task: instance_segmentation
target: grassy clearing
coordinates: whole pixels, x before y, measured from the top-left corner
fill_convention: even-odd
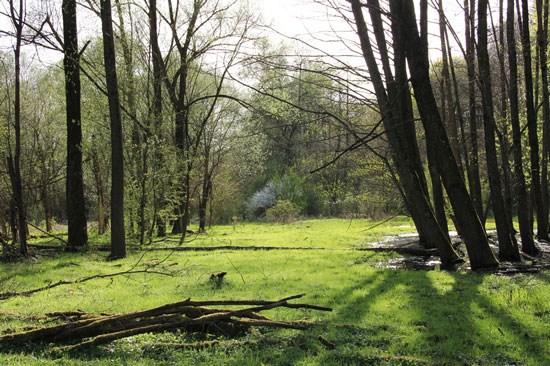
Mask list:
[[[176,276],[139,275],[92,281],[79,285],[59,287],[27,298],[14,298],[0,303],[0,310],[30,315],[51,311],[79,309],[90,312],[124,312],[148,308],[188,298],[199,299],[274,299],[305,292],[304,302],[333,307],[332,313],[275,309],[265,314],[276,319],[294,320],[305,318],[326,324],[304,332],[284,330],[263,332],[268,336],[281,339],[283,343],[272,345],[260,343],[244,346],[225,346],[201,350],[143,349],[144,344],[158,342],[188,342],[212,338],[202,336],[169,334],[137,336],[106,346],[53,358],[42,352],[41,346],[0,349],[0,365],[346,365],[400,365],[415,364],[402,361],[384,362],[378,356],[404,356],[424,359],[438,365],[550,365],[550,277],[549,273],[509,278],[471,273],[425,272],[398,271],[377,268],[377,264],[397,255],[338,250],[322,250],[230,251],[174,253],[162,264]],[[288,225],[251,224],[215,227],[210,234],[198,236],[192,245],[230,245],[225,240],[235,245],[306,246],[348,248],[383,239],[386,235],[412,231],[408,219],[399,218],[369,231],[361,231],[373,224],[369,221],[311,220]],[[62,254],[56,258],[41,257],[19,264],[1,264],[0,291],[25,290],[63,279],[71,279],[98,273],[111,273],[132,267],[143,254],[136,252],[123,261],[107,262],[104,254],[92,250],[83,254]],[[3,313],[0,317],[0,329],[17,328],[35,323]],[[138,268],[166,258],[167,252],[151,252],[144,255]],[[229,272],[220,287],[207,281],[212,272]],[[337,345],[336,350],[327,350],[317,339],[319,334]],[[255,340],[255,335],[243,335],[241,339]]]

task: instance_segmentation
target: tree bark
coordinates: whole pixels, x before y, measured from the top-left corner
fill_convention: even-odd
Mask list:
[[[26,224],[26,209],[23,198],[23,192],[20,167],[21,153],[21,70],[20,60],[21,56],[22,33],[24,24],[25,4],[23,0],[19,0],[19,10],[15,8],[14,0],[10,0],[10,10],[11,20],[15,28],[16,34],[16,42],[14,50],[15,75],[14,118],[15,142],[15,151],[13,156],[10,148],[8,159],[8,168],[12,186],[13,200],[17,214],[17,222],[19,238],[19,249],[22,256],[28,256]]]
[[[472,268],[494,267],[499,264],[489,246],[485,232],[468,194],[466,187],[454,156],[439,113],[429,77],[429,61],[426,57],[426,52],[422,51],[423,45],[417,29],[414,5],[410,0],[399,1],[395,0],[389,3],[395,5],[392,14],[397,20],[401,26],[405,42],[404,42],[412,83],[415,93],[415,97],[427,138],[433,143],[437,150],[437,161],[443,183],[455,214],[456,223],[466,245]]]
[[[518,78],[515,32],[514,0],[508,0],[506,29],[509,71],[509,92],[510,120],[512,127],[514,150],[515,184],[515,192],[518,199],[518,218],[522,243],[533,240],[531,232],[528,201],[528,197],[523,170],[522,154],[521,131],[519,116],[517,76]],[[500,251],[499,255],[502,260],[511,260],[516,261],[520,260],[519,251],[516,247],[511,247],[507,248],[499,247]]]
[[[110,0],[101,0],[101,17],[104,51],[104,56],[107,88],[111,125],[112,180],[111,197],[111,258],[126,258],[125,228],[124,230],[124,173],[123,150],[122,127],[115,57],[115,50]]]
[[[93,149],[91,155],[92,165],[92,169],[94,176],[95,183],[97,195],[98,209],[98,234],[104,234],[106,230],[105,213],[105,204],[103,184],[102,174],[101,170],[101,166],[95,149]],[[92,139],[92,143],[94,143],[94,139]]]
[[[537,14],[537,49],[539,57],[540,71],[541,71],[542,101],[543,132],[541,170],[541,190],[542,194],[541,203],[542,203],[540,212],[538,212],[542,217],[538,225],[542,222],[548,224],[549,217],[548,170],[548,163],[550,151],[550,95],[549,91],[547,47],[548,47],[548,13],[549,9],[548,0],[536,0]],[[537,231],[537,236],[541,239],[550,240],[548,226],[538,226]]]
[[[548,231],[548,224],[546,221],[542,200],[542,195],[540,179],[540,166],[537,124],[537,119],[533,101],[533,82],[531,60],[531,48],[529,24],[529,12],[527,0],[522,0],[522,20],[521,35],[524,64],[525,92],[527,115],[528,132],[530,152],[531,176],[531,183],[533,192],[534,204],[537,216],[537,226],[544,231]],[[534,244],[533,240],[527,240],[525,243],[522,236],[522,251],[533,256],[539,252]]]
[[[77,23],[76,0],[63,0],[62,8],[64,33],[64,64],[65,80],[67,127],[67,169],[66,192],[68,227],[68,250],[73,250],[77,247],[86,245],[88,240],[82,164],[82,140],[81,117],[81,94]]]
[[[476,12],[475,0],[464,0],[465,12],[466,46],[466,62],[468,78],[468,87],[469,103],[468,107],[469,113],[469,124],[470,128],[469,132],[470,144],[470,168],[468,171],[468,180],[470,192],[475,209],[479,217],[485,222],[482,197],[479,167],[479,155],[477,127],[476,88],[476,75],[475,68],[476,64],[475,59],[474,21]]]
[[[381,53],[384,68],[388,85],[388,91],[386,91],[370,41],[366,23],[362,11],[360,0],[351,0],[351,5],[355,20],[364,58],[366,62],[384,120],[384,124],[393,157],[405,195],[405,200],[418,229],[424,233],[426,240],[437,247],[444,265],[450,266],[460,260],[453,248],[436,221],[422,182],[417,173],[416,161],[411,153],[409,144],[403,134],[401,117],[404,107],[401,103],[389,104],[389,99],[400,101],[395,90],[396,86],[393,82],[387,54],[384,33],[380,31],[381,22],[378,11],[378,1],[369,1],[372,21],[377,24],[378,32],[376,32],[378,46]],[[403,51],[396,47],[398,51],[396,58],[396,64],[402,64],[404,57]],[[408,88],[399,90],[408,91]]]
[[[163,60],[158,41],[157,14],[157,0],[149,0],[149,27],[151,47],[153,71],[153,102],[152,100],[154,127],[154,133],[157,139],[161,140],[162,115],[163,111],[162,96],[163,68]],[[158,236],[162,237],[166,236],[166,225],[159,213],[160,209],[163,208],[163,191],[162,187],[160,190],[156,191],[154,199],[155,211],[154,223],[156,223]],[[157,144],[154,156],[153,170],[158,167],[162,166],[163,162],[163,157],[159,150],[161,144]],[[157,175],[153,174],[154,178]]]
[[[483,115],[485,134],[485,146],[487,161],[487,165],[491,195],[491,200],[497,228],[497,233],[499,245],[499,253],[503,256],[507,253],[513,253],[516,246],[517,246],[514,234],[511,230],[506,217],[506,211],[502,194],[502,188],[495,144],[495,130],[494,111],[492,93],[492,84],[490,70],[490,62],[487,47],[487,10],[488,4],[487,0],[480,0],[478,7],[478,62],[483,110]]]

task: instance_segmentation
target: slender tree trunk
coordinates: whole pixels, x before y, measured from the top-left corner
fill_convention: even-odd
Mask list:
[[[4,211],[1,211],[0,209],[0,229],[3,235],[4,234],[7,238],[8,232],[8,230],[6,218]]]
[[[455,105],[453,101],[453,96],[451,84],[449,61],[447,52],[446,33],[446,25],[445,16],[443,13],[443,5],[442,0],[439,0],[439,20],[440,36],[442,55],[442,78],[444,93],[442,97],[446,99],[445,104],[446,108],[440,112],[444,118],[445,124],[446,122],[450,145],[457,162],[460,172],[464,172],[459,144],[458,131],[455,114]]]
[[[468,78],[468,85],[469,105],[468,103],[470,134],[469,132],[470,144],[470,169],[468,172],[468,178],[470,193],[476,211],[479,217],[485,222],[485,218],[483,206],[480,175],[479,168],[479,155],[477,127],[476,89],[476,76],[475,67],[476,63],[474,34],[475,24],[474,20],[476,12],[475,0],[464,0],[465,12],[466,46],[466,62]]]
[[[162,118],[163,109],[162,98],[163,66],[163,60],[158,41],[157,16],[157,0],[149,0],[149,27],[152,57],[153,73],[153,99],[152,104],[153,108],[154,130],[156,138],[160,140],[161,136]],[[154,220],[158,230],[157,235],[163,238],[166,234],[166,224],[159,214],[164,203],[163,194],[164,190],[161,188],[155,194],[155,215]],[[154,158],[153,170],[157,169],[162,166],[163,157],[159,150],[160,146],[157,143]],[[152,176],[156,177],[156,170]]]
[[[499,62],[500,74],[499,88],[500,94],[500,117],[502,127],[502,131],[499,130],[498,123],[495,127],[495,131],[497,135],[500,146],[503,184],[503,194],[507,219],[511,232],[515,233],[513,222],[513,205],[511,181],[512,181],[512,170],[510,164],[510,147],[508,127],[508,100],[509,96],[507,86],[508,72],[505,63],[505,48],[506,40],[504,35],[506,26],[504,22],[504,0],[499,0],[499,19],[498,36],[495,28],[493,25],[493,34],[495,39],[499,38],[500,46],[496,48]]]
[[[518,78],[515,32],[514,0],[509,0],[507,10],[507,20],[506,25],[509,71],[510,78],[509,83],[509,92],[510,120],[512,127],[514,150],[515,184],[515,192],[518,199],[518,218],[522,242],[532,241],[529,213],[528,197],[523,170],[521,134],[521,130],[519,118],[518,95],[517,76]],[[519,260],[519,250],[516,249],[512,252],[501,252],[500,255],[503,260]]]
[[[44,211],[44,216],[46,225],[46,229],[47,233],[52,231],[52,226],[51,213],[49,197],[48,189],[46,184],[43,180],[42,185],[41,200],[43,209]]]
[[[10,9],[11,19],[16,31],[16,42],[14,50],[15,74],[14,119],[15,141],[15,152],[13,157],[10,149],[8,160],[8,168],[12,186],[13,198],[17,214],[17,222],[19,238],[19,244],[20,254],[23,256],[28,256],[26,224],[26,209],[23,198],[23,194],[20,165],[21,157],[21,67],[20,62],[22,38],[22,33],[24,24],[25,4],[23,0],[19,1],[18,11],[14,4],[14,0],[10,0]]]
[[[105,202],[104,195],[103,182],[101,168],[97,154],[94,150],[91,155],[92,165],[92,169],[94,176],[95,183],[97,195],[98,209],[98,234],[104,234],[106,230],[105,215]]]
[[[111,258],[126,258],[125,228],[124,230],[124,172],[122,128],[118,87],[118,83],[116,70],[114,37],[113,32],[110,0],[101,0],[101,14],[105,67],[109,106],[111,125],[112,178],[111,199]]]
[[[531,175],[531,184],[533,192],[534,204],[537,215],[537,226],[542,228],[543,232],[548,230],[548,224],[546,221],[545,214],[542,202],[542,196],[540,180],[540,166],[538,138],[536,114],[533,102],[533,82],[531,60],[531,49],[529,25],[529,12],[527,0],[522,0],[522,23],[521,34],[524,65],[525,91],[528,130],[530,153]],[[533,240],[523,241],[522,235],[522,251],[528,254],[533,255],[538,254],[538,250],[534,244]]]
[[[205,232],[207,211],[207,206],[210,193],[211,182],[210,175],[210,171],[209,164],[210,166],[209,157],[209,146],[205,146],[204,166],[203,173],[202,192],[200,197],[199,208],[199,232]],[[204,144],[207,145],[207,143]]]
[[[81,117],[81,95],[80,78],[79,55],[77,34],[76,0],[64,0],[62,5],[64,33],[64,60],[67,125],[67,169],[66,192],[68,227],[68,250],[73,250],[77,247],[86,245],[88,240],[82,164],[82,140]]]
[[[455,94],[455,105],[456,113],[458,117],[458,125],[460,133],[460,140],[459,147],[461,151],[461,156],[463,157],[465,166],[463,168],[466,172],[465,176],[469,177],[470,165],[470,160],[467,153],[467,143],[463,110],[460,99],[459,86],[457,79],[451,47],[447,47],[449,63],[454,94]],[[449,44],[449,38],[447,30],[445,30],[445,36],[447,40],[447,44]],[[473,196],[470,194],[471,198]]]
[[[485,146],[489,179],[491,194],[491,200],[497,228],[497,232],[500,256],[503,257],[508,253],[512,253],[516,250],[517,244],[513,232],[511,232],[506,215],[506,211],[502,194],[502,190],[495,143],[495,125],[492,92],[492,84],[490,70],[490,64],[487,46],[487,10],[488,4],[487,0],[480,0],[478,7],[478,62],[482,99],[485,134]]]
[[[539,58],[540,69],[542,82],[542,100],[543,132],[541,170],[541,186],[542,200],[541,209],[539,213],[542,217],[540,221],[547,224],[549,219],[549,198],[548,169],[550,146],[550,100],[547,50],[548,44],[548,15],[549,9],[548,0],[536,0],[537,10],[537,47]],[[537,230],[537,234],[540,239],[550,240],[548,226],[538,226]]]

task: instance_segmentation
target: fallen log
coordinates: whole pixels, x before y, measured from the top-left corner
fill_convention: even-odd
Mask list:
[[[226,335],[235,331],[243,331],[256,327],[284,328],[301,330],[306,329],[308,325],[300,322],[293,322],[273,320],[259,313],[263,311],[280,307],[326,311],[332,311],[331,308],[321,306],[287,302],[301,298],[305,294],[300,294],[275,301],[253,300],[191,301],[191,299],[164,305],[151,309],[123,314],[102,314],[86,313],[82,311],[48,313],[44,316],[64,321],[60,324],[7,334],[0,336],[0,344],[9,345],[25,344],[40,342],[56,343],[77,342],[69,345],[60,345],[54,348],[54,352],[65,351],[106,344],[118,339],[145,333],[171,331],[195,332],[199,331],[212,333],[217,330]],[[247,306],[240,309],[228,309],[223,306]]]

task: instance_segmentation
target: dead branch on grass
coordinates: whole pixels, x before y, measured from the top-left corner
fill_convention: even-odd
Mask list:
[[[46,316],[64,319],[64,323],[0,336],[0,344],[8,344],[12,345],[45,341],[57,343],[70,342],[79,342],[71,345],[61,345],[52,350],[56,352],[72,350],[109,343],[115,340],[143,333],[171,331],[202,332],[212,333],[216,332],[228,335],[258,327],[282,328],[304,330],[307,326],[298,322],[292,322],[273,320],[258,313],[263,311],[280,307],[326,311],[332,311],[331,308],[316,305],[289,303],[288,301],[304,297],[304,294],[284,298],[276,301],[250,300],[193,301],[189,299],[151,309],[123,314],[110,315],[106,314],[92,314],[79,311],[74,312],[50,313]],[[218,307],[235,305],[249,307],[234,310]],[[199,344],[193,347],[201,348],[207,344]],[[209,343],[210,346],[218,343]],[[189,347],[183,344],[182,348]]]
[[[157,271],[153,271],[149,269],[145,269],[143,270],[135,270],[125,271],[107,274],[99,274],[81,278],[74,280],[61,280],[57,282],[49,284],[45,286],[25,291],[12,291],[0,293],[0,300],[5,300],[13,297],[20,296],[29,296],[39,292],[45,291],[62,285],[66,285],[77,284],[89,281],[95,279],[106,278],[110,278],[118,276],[136,274],[142,273],[162,275],[168,276],[172,276],[174,274],[170,273]]]

